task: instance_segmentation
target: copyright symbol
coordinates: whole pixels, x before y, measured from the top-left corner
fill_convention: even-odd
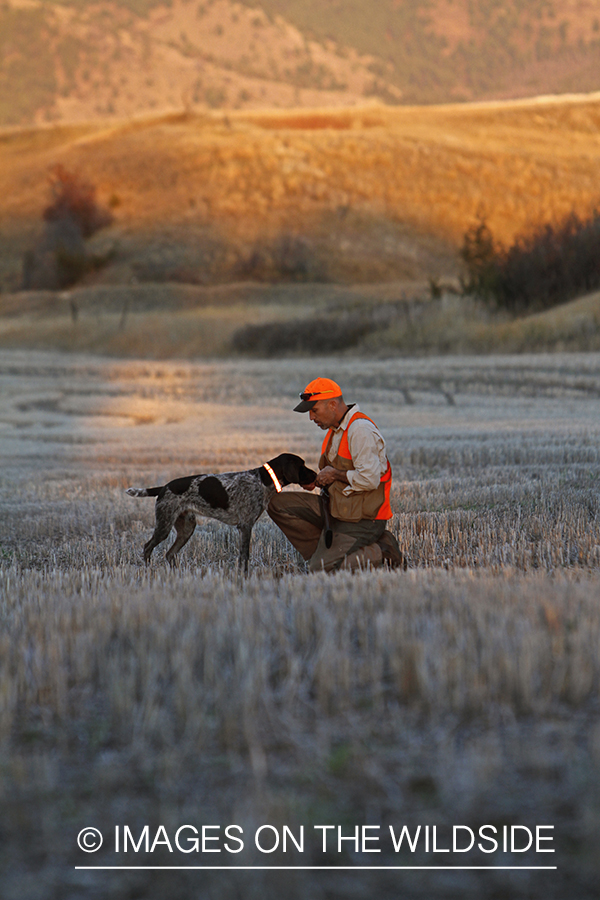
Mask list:
[[[77,837],[77,842],[79,847],[82,851],[90,853],[99,850],[103,842],[103,837],[101,833],[97,828],[89,827],[81,830]]]

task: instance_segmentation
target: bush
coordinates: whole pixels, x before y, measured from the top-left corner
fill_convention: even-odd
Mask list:
[[[529,237],[517,239],[514,245],[501,255],[496,290],[497,302],[505,308],[515,312],[527,309],[546,308],[565,302],[577,296],[600,288],[600,213],[596,212],[588,220],[582,220],[573,213],[558,226],[546,225]]]
[[[460,255],[466,266],[468,275],[461,277],[461,284],[464,294],[475,294],[487,299],[493,291],[497,253],[496,246],[491,232],[483,216],[480,216],[476,225],[471,226],[464,235]]]
[[[493,299],[498,307],[513,313],[519,313],[545,309],[568,301],[580,295],[600,288],[600,213],[596,211],[587,219],[583,220],[573,213],[557,225],[546,224],[527,236],[518,237],[513,245],[507,249],[496,246],[490,231],[483,218],[465,234],[461,254],[467,269],[467,276],[461,280],[464,292],[477,294],[484,299]]]
[[[110,253],[104,258],[88,255],[84,241],[113,221],[112,213],[97,204],[95,188],[58,164],[52,169],[51,186],[52,201],[44,210],[42,216],[46,226],[41,239],[36,248],[25,253],[23,268],[23,288],[28,289],[61,289],[72,286],[88,272],[100,267],[111,257]]]
[[[237,352],[245,353],[261,357],[272,357],[294,353],[312,355],[318,355],[339,352],[357,345],[366,334],[373,330],[373,323],[363,314],[350,314],[336,318],[296,320],[285,322],[273,322],[260,325],[249,325],[237,331],[232,338],[232,349]]]
[[[96,201],[96,191],[95,187],[83,181],[76,175],[67,171],[60,163],[52,169],[51,181],[52,203],[43,211],[43,219],[47,222],[52,222],[68,219],[72,220],[79,227],[82,237],[86,239],[90,237],[102,228],[112,223],[112,215],[108,210],[99,206]]]

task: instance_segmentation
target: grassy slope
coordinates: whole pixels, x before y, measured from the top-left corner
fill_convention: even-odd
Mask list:
[[[33,229],[47,200],[48,167],[59,162],[98,186],[99,200],[114,198],[118,227],[126,231],[208,228],[224,238],[286,227],[300,230],[331,214],[365,213],[403,223],[458,245],[465,230],[483,209],[496,236],[507,242],[529,225],[571,213],[585,214],[598,203],[597,173],[599,156],[600,98],[593,94],[579,98],[559,97],[545,101],[407,108],[367,108],[350,111],[277,112],[165,116],[111,124],[0,133],[0,226],[5,234],[21,226]],[[341,225],[334,220],[328,223],[329,231]]]
[[[363,351],[379,354],[401,353],[408,355],[412,353],[520,353],[550,351],[591,351],[600,349],[600,293],[597,292],[546,311],[514,319],[492,314],[484,307],[465,298],[447,295],[441,301],[432,301],[420,308],[418,316],[411,316],[405,312],[399,313],[385,330],[375,330],[367,336],[362,344]]]
[[[32,292],[24,295],[0,297],[0,346],[54,349],[78,352],[83,351],[118,356],[161,359],[172,357],[222,356],[230,352],[231,336],[244,325],[275,319],[284,320],[309,315],[315,307],[313,298],[302,290],[300,307],[298,291],[234,286],[215,290],[179,285],[142,286],[75,290],[59,297],[43,292]]]
[[[96,124],[6,131],[0,135],[0,266],[5,289],[18,287],[22,254],[40,231],[40,215],[47,198],[48,167],[60,162],[97,186],[100,202],[114,201],[115,226],[97,240],[118,245],[116,261],[95,279],[114,289],[106,331],[97,332],[85,309],[95,294],[81,294],[77,330],[71,321],[71,294],[62,303],[65,315],[53,322],[4,320],[3,341],[131,354],[151,344],[156,355],[223,352],[234,329],[250,321],[310,314],[314,307],[337,302],[330,288],[296,287],[289,296],[279,293],[280,310],[274,316],[268,288],[251,294],[251,307],[209,317],[201,288],[147,287],[161,298],[162,312],[146,317],[135,343],[121,320],[144,310],[125,304],[131,279],[160,280],[240,281],[243,264],[255,251],[287,234],[305,239],[309,255],[328,280],[347,282],[400,282],[384,296],[364,287],[347,299],[350,307],[397,299],[419,280],[422,290],[428,276],[456,274],[456,250],[466,229],[483,210],[495,235],[507,242],[528,226],[575,211],[583,216],[598,203],[600,100],[592,96],[523,102],[400,109],[370,107],[350,112],[326,110],[165,116],[101,126]],[[512,324],[490,323],[485,316],[453,301],[428,308],[426,318],[407,329],[402,317],[387,322],[390,333],[370,339],[373,349],[468,349],[596,346],[597,298],[578,305]],[[186,310],[180,309],[181,290],[188,297]],[[101,315],[104,301],[95,300],[95,315]],[[219,330],[216,342],[208,338],[209,328]],[[13,303],[9,296],[3,305],[6,313]]]
[[[377,58],[374,71],[404,91],[404,100],[411,102],[440,102],[456,99],[528,95],[569,90],[589,90],[597,87],[597,68],[600,51],[598,9],[593,3],[571,3],[567,0],[530,0],[526,4],[513,0],[499,4],[493,0],[429,0],[425,4],[419,0],[380,0],[375,5],[367,0],[338,0],[334,4],[315,0],[262,0],[261,6],[272,14],[281,13],[303,31],[321,40],[330,38]]]

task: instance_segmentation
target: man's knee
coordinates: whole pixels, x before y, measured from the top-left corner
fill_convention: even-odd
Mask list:
[[[308,494],[307,495],[294,491],[276,493],[272,498],[267,507],[267,513],[276,521],[278,516],[291,516],[303,519],[311,522],[320,520],[320,510],[318,498]]]

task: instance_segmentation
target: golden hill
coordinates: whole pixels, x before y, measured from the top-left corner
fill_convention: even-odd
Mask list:
[[[558,219],[573,211],[584,216],[599,204],[600,94],[493,103],[393,108],[375,105],[349,110],[301,110],[167,115],[112,123],[5,130],[0,133],[0,225],[3,251],[2,278],[6,289],[18,287],[20,256],[41,227],[41,213],[48,200],[48,173],[57,162],[97,186],[99,202],[112,204],[116,223],[102,240],[120,240],[117,261],[102,277],[111,282],[132,277],[126,261],[152,245],[154,272],[182,252],[189,270],[206,269],[206,280],[231,280],[257,243],[284,234],[306,237],[312,252],[324,254],[328,279],[345,281],[410,279],[457,272],[456,252],[466,229],[483,213],[496,237],[506,242],[536,224]]]

